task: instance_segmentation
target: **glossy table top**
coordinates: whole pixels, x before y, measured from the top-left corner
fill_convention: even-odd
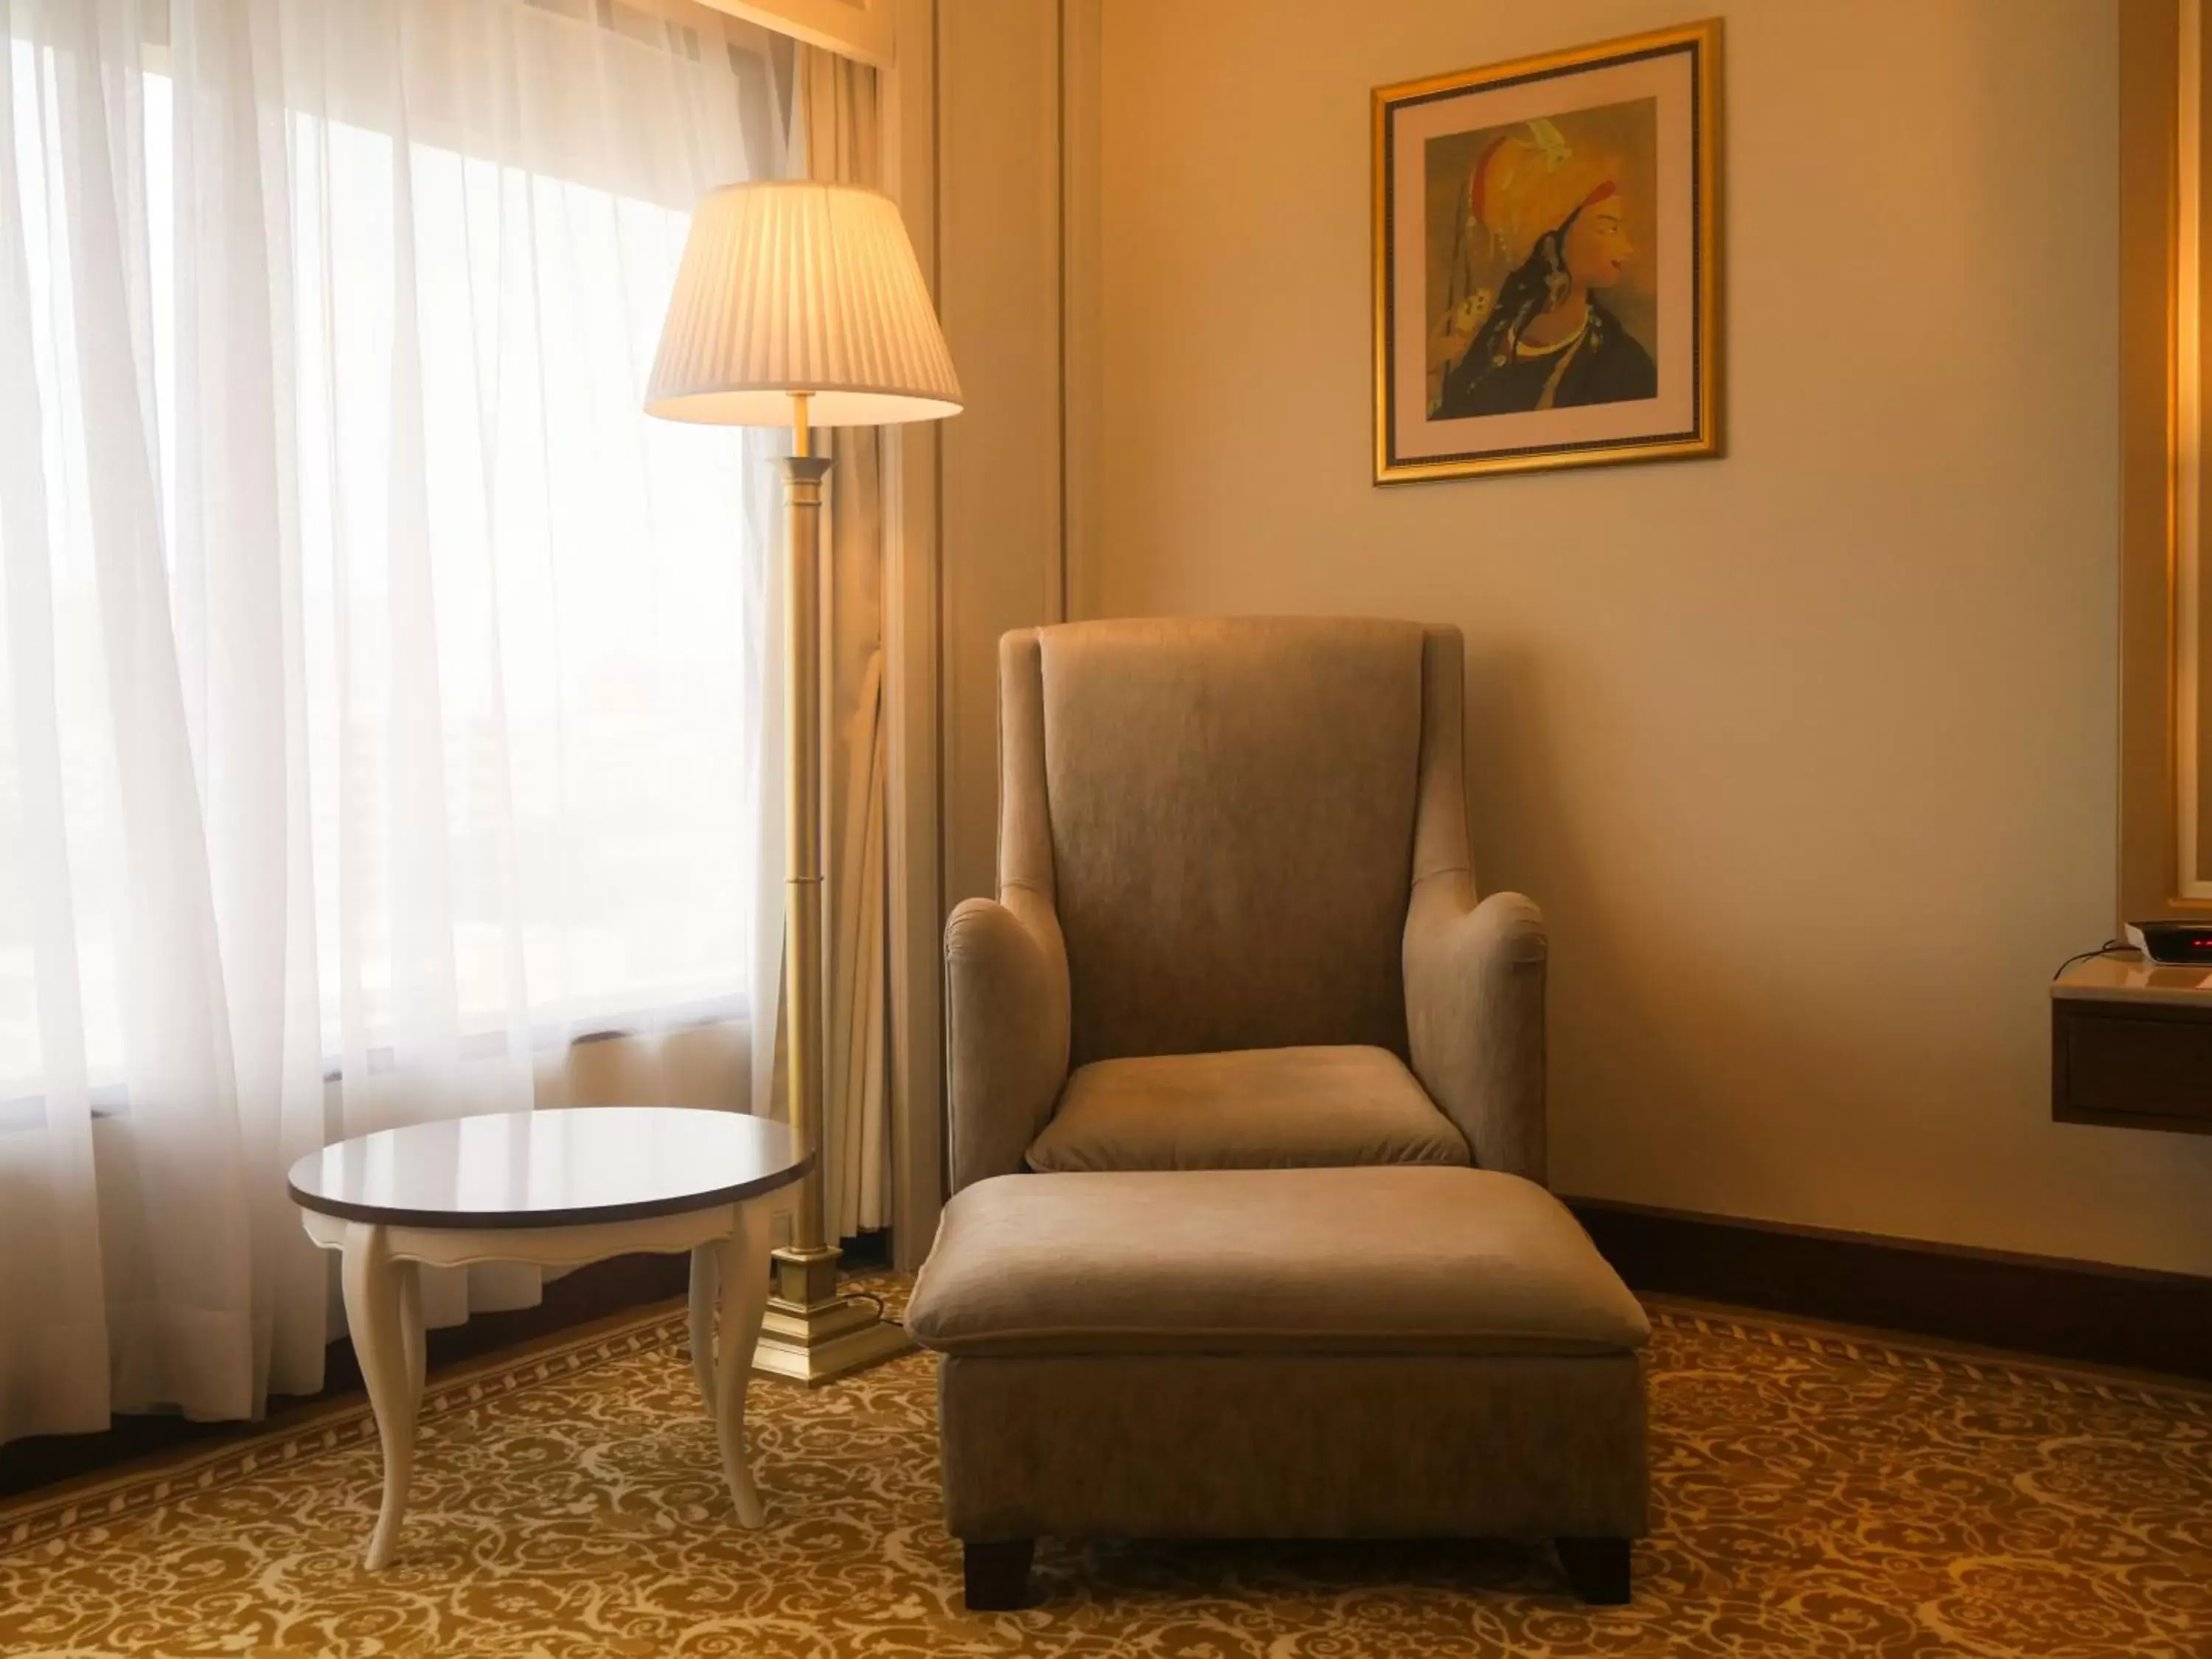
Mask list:
[[[345,1218],[427,1227],[525,1227],[633,1220],[728,1204],[793,1183],[813,1161],[796,1156],[789,1127],[766,1119],[722,1111],[660,1107],[598,1107],[483,1115],[407,1126],[338,1142],[298,1161],[289,1172],[289,1196],[303,1208]]]

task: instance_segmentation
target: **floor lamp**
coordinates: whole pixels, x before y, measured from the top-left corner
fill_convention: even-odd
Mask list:
[[[775,1251],[775,1278],[755,1367],[812,1385],[904,1351],[909,1341],[870,1298],[838,1293],[839,1245],[825,1235],[823,1164],[825,954],[822,794],[826,733],[821,624],[823,484],[832,462],[812,453],[811,429],[942,418],[959,411],[961,392],[930,298],[895,204],[881,193],[855,185],[762,181],[718,188],[698,205],[685,246],[647,394],[648,413],[687,422],[791,428],[793,453],[782,460],[786,520],[787,901],[784,961],[788,1114],[797,1139],[816,1159],[802,1186],[791,1244]]]

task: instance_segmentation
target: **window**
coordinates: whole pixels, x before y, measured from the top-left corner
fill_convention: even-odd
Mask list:
[[[44,501],[33,511],[21,469],[0,476],[3,643],[16,662],[0,679],[0,1100],[40,1092],[62,1029],[95,1091],[129,1075],[132,1025],[183,962],[146,974],[148,891],[204,887],[229,1000],[307,989],[324,1056],[366,1055],[432,1036],[561,1032],[671,1007],[743,1008],[753,975],[766,497],[736,434],[647,421],[639,403],[694,198],[711,184],[776,166],[772,53],[757,31],[669,7],[614,9],[617,28],[552,6],[304,4],[286,7],[284,102],[273,137],[177,118],[175,79],[149,68],[113,107],[133,142],[110,194],[87,177],[70,43],[10,40],[0,242],[0,324],[29,349],[33,383],[0,389],[0,439],[35,453]],[[173,659],[140,655],[115,572],[141,556],[160,562]],[[155,523],[137,538],[111,513],[118,450],[143,434],[155,459]],[[159,746],[168,702],[179,705],[190,787],[152,799],[132,772]],[[112,203],[125,253],[112,283],[82,264]],[[258,161],[258,199],[241,202],[234,167]],[[155,845],[131,832],[148,810],[164,816]]]

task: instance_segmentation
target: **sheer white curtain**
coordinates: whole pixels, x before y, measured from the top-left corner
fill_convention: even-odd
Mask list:
[[[693,201],[715,182],[781,171],[791,58],[767,34],[673,0],[0,0],[0,1437],[100,1427],[113,1410],[236,1417],[320,1382],[327,1279],[283,1196],[284,1166],[332,1133],[532,1103],[533,1060],[581,1029],[748,1016],[777,969],[759,899],[774,717],[765,556],[775,515],[757,439],[643,418],[640,394]],[[468,1287],[454,1280],[433,1293],[433,1319],[459,1317]],[[478,1297],[526,1298],[531,1285],[483,1279]]]

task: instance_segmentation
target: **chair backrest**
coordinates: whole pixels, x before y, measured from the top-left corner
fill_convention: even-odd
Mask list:
[[[1465,847],[1459,792],[1458,633],[1382,620],[1168,618],[1088,623],[1010,634],[1002,645],[1000,885],[1037,889],[1053,902],[1065,939],[1071,980],[1071,1064],[1119,1056],[1327,1043],[1364,1043],[1407,1052],[1401,951],[1419,827],[1425,755],[1449,757],[1449,823],[1437,826]],[[1425,696],[1425,684],[1448,666],[1451,695]]]

